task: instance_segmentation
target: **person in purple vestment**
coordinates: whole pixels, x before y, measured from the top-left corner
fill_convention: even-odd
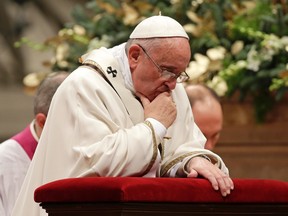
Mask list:
[[[46,120],[50,104],[54,94],[61,83],[70,74],[67,72],[57,72],[48,76],[42,81],[37,90],[34,100],[34,119],[26,128],[14,136],[0,144],[0,216],[10,216],[15,202],[19,193],[27,171],[35,151]]]

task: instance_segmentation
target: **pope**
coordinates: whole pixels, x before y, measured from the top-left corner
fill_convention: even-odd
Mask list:
[[[131,34],[127,42],[109,49],[103,47],[85,54],[80,59],[82,65],[70,74],[61,85],[53,98],[46,123],[34,157],[30,166],[12,215],[17,216],[22,215],[37,216],[46,214],[33,199],[34,190],[41,185],[59,179],[74,177],[122,176],[163,177],[205,177],[211,182],[212,187],[224,196],[228,195],[234,187],[227,168],[221,158],[211,151],[204,149],[206,139],[195,123],[185,89],[181,83],[188,79],[185,69],[189,63],[191,55],[188,36],[182,26],[175,20],[166,16],[152,16],[139,23]]]

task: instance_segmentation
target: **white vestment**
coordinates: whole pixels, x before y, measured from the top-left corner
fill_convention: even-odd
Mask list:
[[[35,131],[33,127],[33,121],[28,127],[12,138],[5,141],[0,145],[0,216],[10,216],[23,182],[31,161],[30,157],[32,157],[38,141],[38,138]],[[28,155],[27,152],[32,153]]]
[[[154,132],[145,121],[143,108],[141,104],[134,96],[130,88],[126,87],[123,77],[124,73],[130,73],[130,71],[123,72],[127,66],[123,66],[116,57],[112,55],[111,49],[102,48],[84,56],[84,60],[89,60],[98,66],[113,85],[114,90],[110,85],[100,74],[90,67],[82,66],[71,73],[58,88],[52,100],[45,126],[33,159],[13,212],[13,216],[42,216],[47,215],[41,207],[33,201],[34,190],[41,185],[55,180],[72,177],[99,176],[157,176],[161,175],[168,176],[175,165],[184,160],[195,155],[204,154],[213,158],[224,172],[229,172],[220,157],[209,151],[202,149],[206,140],[194,122],[190,105],[183,86],[178,84],[172,94],[174,100],[177,105],[177,118],[165,135],[172,138],[163,140],[161,154],[155,141]]]

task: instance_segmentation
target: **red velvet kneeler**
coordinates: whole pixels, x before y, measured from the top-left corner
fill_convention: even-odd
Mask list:
[[[210,208],[212,213],[219,210],[218,207],[222,207],[220,213],[226,212],[225,208],[231,212],[237,213],[236,206],[242,213],[264,215],[269,212],[281,215],[286,212],[288,216],[288,183],[283,181],[274,180],[244,179],[233,179],[235,187],[231,194],[226,197],[222,197],[219,191],[215,191],[208,180],[204,179],[174,178],[152,178],[130,177],[92,177],[88,178],[74,178],[64,179],[48,183],[36,189],[34,195],[35,201],[41,203],[41,206],[46,209],[50,216],[55,214],[49,212],[52,203],[52,209],[57,205],[64,204],[67,213],[67,208],[74,207],[80,204],[82,211],[86,208],[85,203],[90,205],[94,203],[94,211],[103,208],[99,204],[104,204],[108,206],[105,212],[109,212],[109,203],[118,206],[119,210],[119,214],[114,215],[134,215],[132,214],[124,214],[124,207],[119,208],[119,204],[141,204],[140,208],[133,206],[133,212],[144,216],[143,212],[147,212],[147,215],[159,214],[162,207],[166,214],[169,207],[175,206],[169,210],[170,213],[177,209],[180,203],[183,208],[187,208],[185,212],[190,212],[194,205],[198,210],[202,208],[206,210]],[[75,209],[68,214],[60,214],[58,213],[54,215],[89,215],[91,214],[75,213]],[[157,203],[157,209],[155,214],[155,209],[151,212],[147,210]],[[178,211],[168,215],[185,215]],[[101,215],[113,215],[111,214],[104,214],[102,211]],[[126,213],[131,211],[126,209]],[[56,209],[60,210],[59,205]],[[110,207],[112,212],[113,206]]]

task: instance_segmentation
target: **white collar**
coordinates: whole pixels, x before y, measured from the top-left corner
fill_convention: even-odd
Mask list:
[[[126,89],[127,88],[134,93],[135,93],[134,86],[132,80],[132,78],[129,64],[127,56],[125,51],[125,47],[126,43],[123,43],[119,45],[109,49],[108,50],[117,60],[120,66],[123,77],[124,79]]]
[[[39,138],[36,132],[35,128],[36,126],[35,127],[36,122],[34,121],[36,121],[34,118],[33,120],[30,124],[30,130],[32,135],[37,142],[39,141]]]

